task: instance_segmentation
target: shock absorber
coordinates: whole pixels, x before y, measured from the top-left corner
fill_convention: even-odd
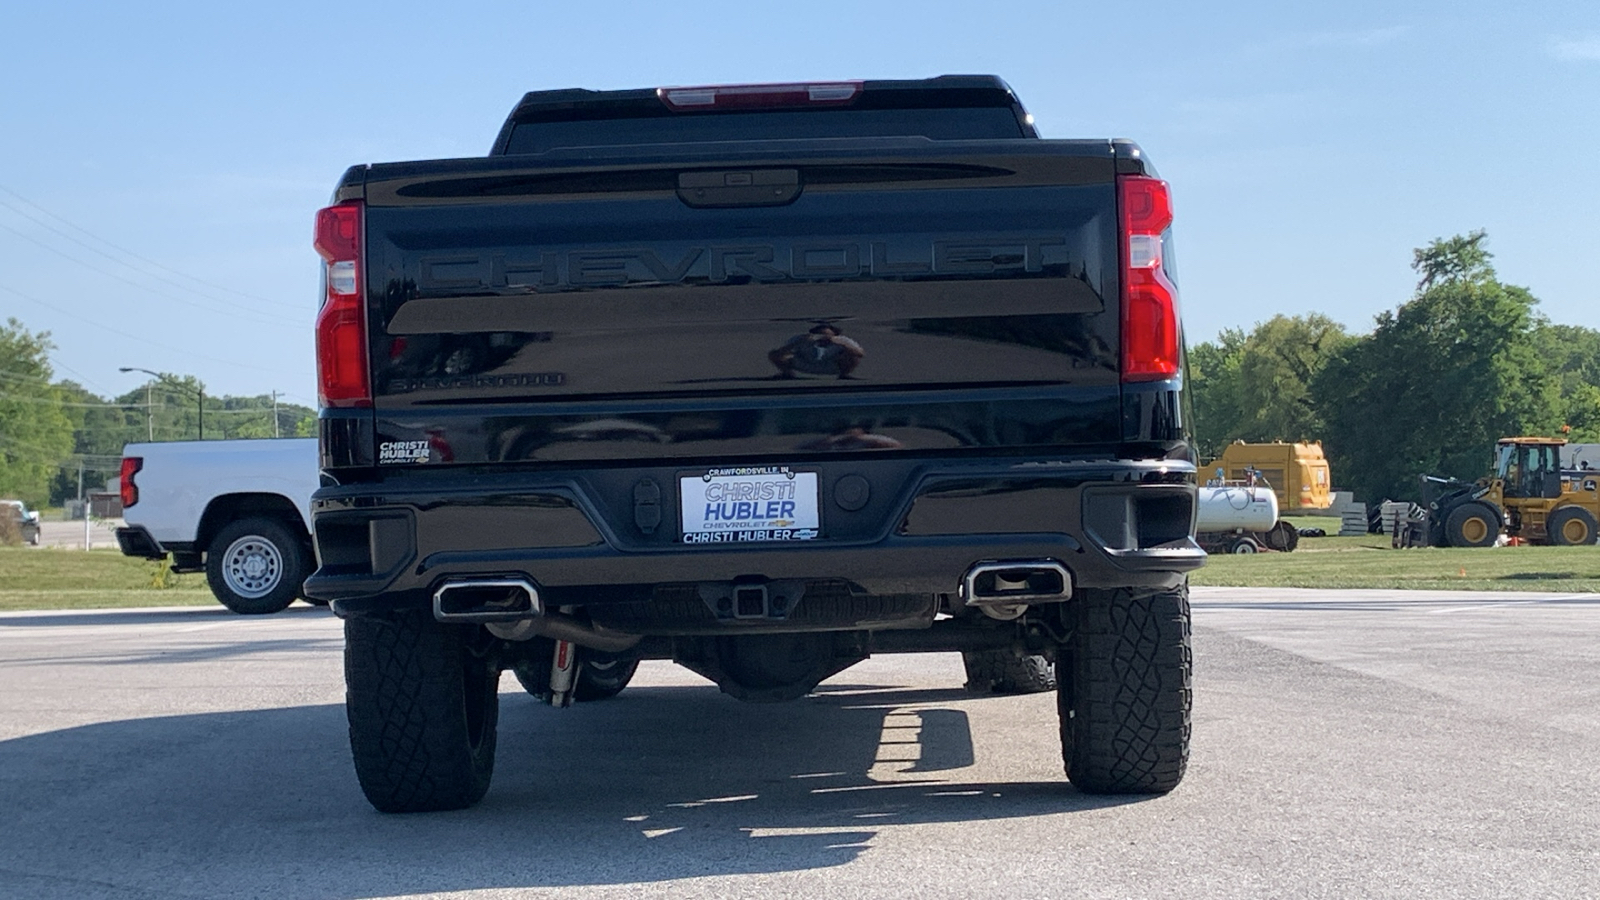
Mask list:
[[[549,702],[551,706],[560,708],[570,706],[572,702],[572,689],[577,673],[576,647],[571,641],[557,640],[555,646],[549,684]]]

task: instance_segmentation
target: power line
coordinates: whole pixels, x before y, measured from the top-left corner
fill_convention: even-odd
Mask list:
[[[77,258],[57,248],[51,246],[6,224],[0,223],[0,228],[34,244],[49,252],[96,272],[164,299],[179,303],[217,315],[237,315],[241,313],[253,317],[258,324],[281,325],[286,326],[291,324],[291,320],[262,314],[246,307],[237,307],[237,312],[221,310],[161,291],[93,264]],[[304,323],[293,323],[299,325]]]
[[[126,267],[142,275],[156,279],[179,289],[244,309],[250,309],[227,300],[213,297],[207,293],[169,278],[137,268],[114,256],[53,226],[49,223],[0,198],[0,206],[10,210],[38,226],[68,241],[122,266]]]
[[[61,401],[48,398],[25,397],[0,391],[0,400],[8,402],[27,402],[65,407],[84,408],[121,409],[134,408],[146,408],[146,403],[92,403]]]
[[[110,390],[106,389],[104,385],[73,369],[64,363],[58,360],[51,360],[52,367],[58,367],[75,376],[80,379],[83,385],[91,386],[98,389],[100,394],[111,396],[115,396],[115,392]]]
[[[0,371],[0,379],[7,379],[17,382],[33,384],[60,389],[65,389],[61,382],[70,380],[65,378],[55,382],[45,376],[31,375],[24,375],[19,373]],[[84,385],[91,385],[100,389],[99,394],[115,396],[115,392],[104,389],[104,385],[100,384],[56,359],[50,359],[47,365],[51,368],[61,368],[84,382],[76,386],[90,393]]]
[[[20,373],[0,371],[0,378],[17,382],[36,384],[47,387],[56,387],[49,379],[42,376],[25,375]]]
[[[249,408],[234,408],[230,409],[222,408],[214,408],[208,407],[206,411],[207,415],[224,414],[238,414],[271,415],[273,411],[273,407],[269,406]],[[280,407],[281,412],[293,412],[288,408]]]
[[[122,337],[137,341],[152,347],[237,368],[245,368],[274,373],[278,373],[282,369],[255,365],[213,357],[159,343],[112,327],[100,322],[54,305],[0,283],[0,289],[56,312]]]
[[[60,400],[38,397],[27,397],[0,390],[0,398],[21,402],[28,402],[73,407],[119,409],[146,408],[147,404],[139,402],[102,402],[96,403]],[[274,408],[268,401],[262,400],[260,406],[246,407],[207,406],[207,412],[220,414],[271,413]],[[64,390],[61,386],[43,379],[0,371],[0,380],[8,380],[19,383],[35,385],[54,390]],[[276,407],[287,414],[307,407],[298,403],[285,403]],[[213,395],[210,399],[220,403],[241,399],[233,395]],[[174,393],[157,381],[151,383],[166,397],[172,397]],[[151,402],[148,406],[152,408],[164,408],[172,404]],[[289,395],[279,393],[280,399],[287,399]]]
[[[106,240],[10,189],[0,184],[0,191],[13,197],[45,215],[94,240],[121,253],[154,267],[210,288],[260,302],[287,308],[300,309],[300,305],[275,301],[222,285],[215,284],[164,265]],[[83,242],[62,233],[13,205],[0,200],[0,204],[74,242],[104,256],[115,258]],[[123,264],[128,264],[119,260],[113,260]]]
[[[50,458],[56,458],[55,452],[35,444],[24,442],[5,434],[0,434],[0,442],[15,447],[19,447]],[[78,455],[69,451],[67,457]]]

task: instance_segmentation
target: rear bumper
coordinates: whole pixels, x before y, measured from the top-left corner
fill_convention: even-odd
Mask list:
[[[957,594],[962,576],[983,560],[1052,559],[1064,564],[1077,588],[1174,587],[1206,558],[1193,539],[1194,468],[1183,462],[1110,460],[1075,462],[1039,460],[952,464],[912,461],[820,465],[822,495],[837,498],[836,486],[854,475],[867,479],[876,494],[864,509],[826,508],[822,539],[750,544],[683,544],[677,533],[674,470],[487,477],[418,471],[383,483],[323,488],[312,499],[319,568],[304,584],[308,596],[331,601],[342,615],[425,601],[445,578],[516,576],[531,580],[552,604],[624,603],[659,585],[833,579],[868,595]],[[665,486],[655,516],[640,509],[635,485],[650,479]]]
[[[125,555],[155,560],[167,557],[167,552],[144,526],[136,525],[117,528],[115,534],[121,552]]]

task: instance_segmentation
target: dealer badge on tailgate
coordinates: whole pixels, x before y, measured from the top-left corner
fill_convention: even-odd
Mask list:
[[[796,472],[785,466],[710,469],[705,474],[680,477],[681,523],[684,543],[789,541],[815,539],[819,532],[818,475],[814,472]]]

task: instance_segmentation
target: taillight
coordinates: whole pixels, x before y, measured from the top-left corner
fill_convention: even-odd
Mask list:
[[[137,505],[139,498],[139,491],[133,477],[142,469],[142,457],[124,457],[121,462],[119,477],[119,489],[121,504],[124,509]]]
[[[1179,368],[1180,338],[1176,289],[1165,273],[1165,234],[1173,219],[1168,184],[1156,178],[1129,175],[1118,178],[1124,246],[1121,380],[1126,381],[1148,381],[1175,377]]]
[[[743,108],[760,108],[846,105],[854,101],[863,88],[862,82],[810,83],[659,88],[657,94],[664,104],[673,110],[697,110]]]
[[[325,299],[317,318],[316,330],[319,400],[325,407],[366,407],[372,404],[368,366],[366,323],[361,272],[363,225],[363,204],[359,201],[348,201],[320,210],[317,215],[314,246],[324,260]]]

